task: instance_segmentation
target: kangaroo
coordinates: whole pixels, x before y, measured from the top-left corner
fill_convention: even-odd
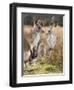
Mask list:
[[[30,34],[30,38],[26,37],[25,36],[27,35],[24,35],[24,60],[25,66],[27,62],[31,65],[32,64],[32,60],[38,56],[38,50],[40,38],[41,27],[40,23],[41,24],[40,20],[39,19],[36,23],[38,24],[35,24],[33,28],[31,33]]]

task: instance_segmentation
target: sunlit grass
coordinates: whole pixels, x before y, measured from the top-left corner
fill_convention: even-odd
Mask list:
[[[44,56],[39,59],[30,66],[28,64],[27,67],[24,67],[24,73],[25,75],[30,74],[43,74],[56,73],[61,73],[64,71],[62,70],[63,68],[62,69],[63,65],[62,60],[57,60],[54,56],[54,61],[51,57],[50,55],[50,57],[46,55],[47,56]],[[62,59],[61,57],[60,59]]]

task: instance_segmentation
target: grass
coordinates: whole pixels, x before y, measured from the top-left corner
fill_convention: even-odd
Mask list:
[[[49,57],[49,56],[46,55],[40,58],[30,66],[28,64],[27,67],[24,67],[24,75],[28,75],[28,74],[31,75],[31,74],[49,74],[49,73],[62,73],[63,72],[63,58],[59,56],[58,58],[56,53],[56,51],[52,52],[52,56]],[[54,53],[55,55],[53,56]],[[53,56],[53,57],[52,56]]]

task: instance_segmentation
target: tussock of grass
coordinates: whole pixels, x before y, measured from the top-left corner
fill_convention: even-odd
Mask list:
[[[54,56],[54,60],[50,55],[50,57],[46,55],[47,56],[44,56],[39,59],[34,63],[30,66],[27,65],[27,67],[24,67],[24,73],[25,75],[32,74],[43,74],[56,73],[61,73],[64,71],[62,69],[63,65],[62,60],[58,60],[58,56],[57,59],[55,55]],[[59,59],[60,59],[60,58],[59,57]]]

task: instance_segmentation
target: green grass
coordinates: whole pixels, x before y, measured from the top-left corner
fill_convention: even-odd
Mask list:
[[[24,66],[24,75],[28,75],[39,74],[44,74],[57,73],[62,73],[63,71],[63,57],[59,55],[58,57],[57,54],[58,54],[57,51],[53,51],[55,52],[52,52],[51,56],[47,55],[44,56],[38,59],[37,61],[33,62],[34,63],[30,66],[28,63],[27,66]]]

